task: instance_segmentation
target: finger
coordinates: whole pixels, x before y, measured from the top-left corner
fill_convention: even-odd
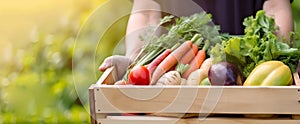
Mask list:
[[[102,63],[100,67],[99,68],[100,71],[104,72],[108,67],[109,66],[105,63]]]
[[[103,72],[108,68],[112,66],[112,60],[113,58],[112,57],[108,57],[108,59],[107,57],[101,65],[100,64],[99,70]]]

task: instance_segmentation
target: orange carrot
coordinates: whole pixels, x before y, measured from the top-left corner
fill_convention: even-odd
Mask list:
[[[183,78],[187,79],[191,72],[192,72],[200,68],[202,64],[206,57],[206,54],[204,50],[199,50],[197,54],[194,58],[190,63],[190,68],[188,70],[183,73]]]
[[[192,45],[192,49],[191,49],[186,53],[185,54],[180,60],[180,63],[185,64],[187,64],[194,58],[198,51],[198,46],[194,44]]]
[[[178,62],[188,50],[192,48],[192,43],[191,41],[187,41],[182,44],[170,54],[162,61],[154,71],[151,79],[151,83],[152,85],[156,83],[156,82],[162,75],[168,71],[174,66],[175,66]]]
[[[192,47],[193,50],[195,55],[197,54],[198,50],[198,46],[195,44],[193,44]]]
[[[171,49],[166,49],[165,51],[158,56],[149,64],[148,64],[147,68],[149,71],[149,72],[151,76],[157,66],[171,53]]]

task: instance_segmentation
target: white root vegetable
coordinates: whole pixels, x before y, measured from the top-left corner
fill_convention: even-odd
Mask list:
[[[200,69],[204,69],[206,73],[207,71],[207,74],[209,69],[212,65],[212,58],[207,58],[202,64],[200,68]]]
[[[208,71],[212,64],[212,60],[213,59],[209,58],[205,60],[201,66],[201,68],[194,71],[190,74],[187,80],[187,83],[185,84],[190,85],[199,85],[202,80],[208,77]]]
[[[157,85],[180,85],[181,81],[181,77],[179,72],[177,71],[170,71],[166,73],[161,77],[160,77],[156,84]]]
[[[126,85],[126,81],[122,80],[120,80],[118,81],[113,85]]]
[[[205,76],[205,70],[203,69],[198,69],[194,71],[189,75],[189,76],[187,80],[186,86],[187,85],[199,85],[199,84],[203,79],[207,77],[207,73]]]
[[[181,82],[180,85],[186,85],[187,84],[187,80],[183,78],[181,78]]]

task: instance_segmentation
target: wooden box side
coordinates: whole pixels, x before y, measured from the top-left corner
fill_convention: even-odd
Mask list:
[[[98,120],[106,120],[106,113],[172,113],[170,114],[178,113],[203,113],[204,115],[208,113],[243,114],[292,114],[294,118],[299,118],[300,110],[296,108],[300,108],[300,87],[293,86],[271,87],[253,87],[235,86],[225,87],[205,86],[207,87],[199,86],[195,86],[191,87],[187,86],[108,86],[114,84],[116,80],[116,75],[115,68],[111,67],[104,72],[95,85],[93,84],[89,89],[90,101],[91,123],[96,124]],[[299,86],[299,75],[293,74],[295,84]],[[222,94],[216,95],[220,98],[208,97],[216,94],[220,93]],[[207,103],[218,100],[213,104],[209,104]],[[187,109],[186,106],[190,106]],[[280,122],[277,119],[276,122]]]
[[[115,68],[111,67],[105,71],[94,87],[94,90],[89,94],[93,94],[95,98],[95,109],[102,110],[97,113],[117,113],[122,112],[126,113],[130,112],[137,113],[161,112],[180,113],[241,113],[251,113],[267,113],[272,114],[278,112],[284,114],[289,113],[300,114],[299,110],[294,108],[299,108],[300,92],[300,87],[292,86],[255,87],[235,86],[226,86],[222,87],[214,86],[114,86],[108,86],[115,83],[116,75]],[[209,102],[213,102],[214,107],[208,104]],[[295,80],[299,80],[299,77],[294,76]],[[187,109],[186,106],[190,106]]]
[[[288,118],[277,118],[263,119],[253,118],[255,119],[243,118],[224,118],[220,117],[214,118],[216,117],[210,118],[189,118],[185,119],[175,118],[163,117],[143,116],[111,116],[113,117],[108,117],[105,119],[98,119],[98,122],[101,122],[101,124],[136,124],[140,123],[147,124],[199,124],[197,123],[206,124],[299,124],[300,120],[292,120]]]
[[[295,86],[281,86],[263,87],[229,86],[195,86],[191,87],[187,86],[117,86],[101,85],[94,90],[95,100],[95,110],[102,110],[95,113],[216,113],[239,114],[300,114],[300,92],[300,88]]]
[[[107,114],[105,113],[98,113],[96,112],[100,110],[97,110],[95,105],[97,101],[98,102],[100,102],[96,100],[95,97],[95,90],[97,90],[98,89],[95,84],[92,84],[89,88],[89,97],[90,113],[90,123],[93,124],[98,124],[98,121],[96,120],[101,119],[105,119]]]
[[[95,107],[95,101],[96,103],[95,99],[95,95],[93,91],[94,91],[94,89],[95,85],[93,83],[89,88],[89,98],[90,112],[90,120],[91,124],[97,124],[96,119],[97,121]]]

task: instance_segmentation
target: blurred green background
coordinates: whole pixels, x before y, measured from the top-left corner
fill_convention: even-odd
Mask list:
[[[91,84],[95,83],[101,74],[97,69],[104,58],[113,54],[124,54],[124,41],[125,29],[131,7],[131,3],[126,0],[66,0],[62,1],[56,0],[45,0],[41,1],[29,0],[0,0],[0,57],[0,123],[18,123],[22,122],[35,123],[89,123],[89,114],[87,89]],[[292,4],[293,14],[295,21],[295,30],[300,33],[300,0],[295,0]]]

